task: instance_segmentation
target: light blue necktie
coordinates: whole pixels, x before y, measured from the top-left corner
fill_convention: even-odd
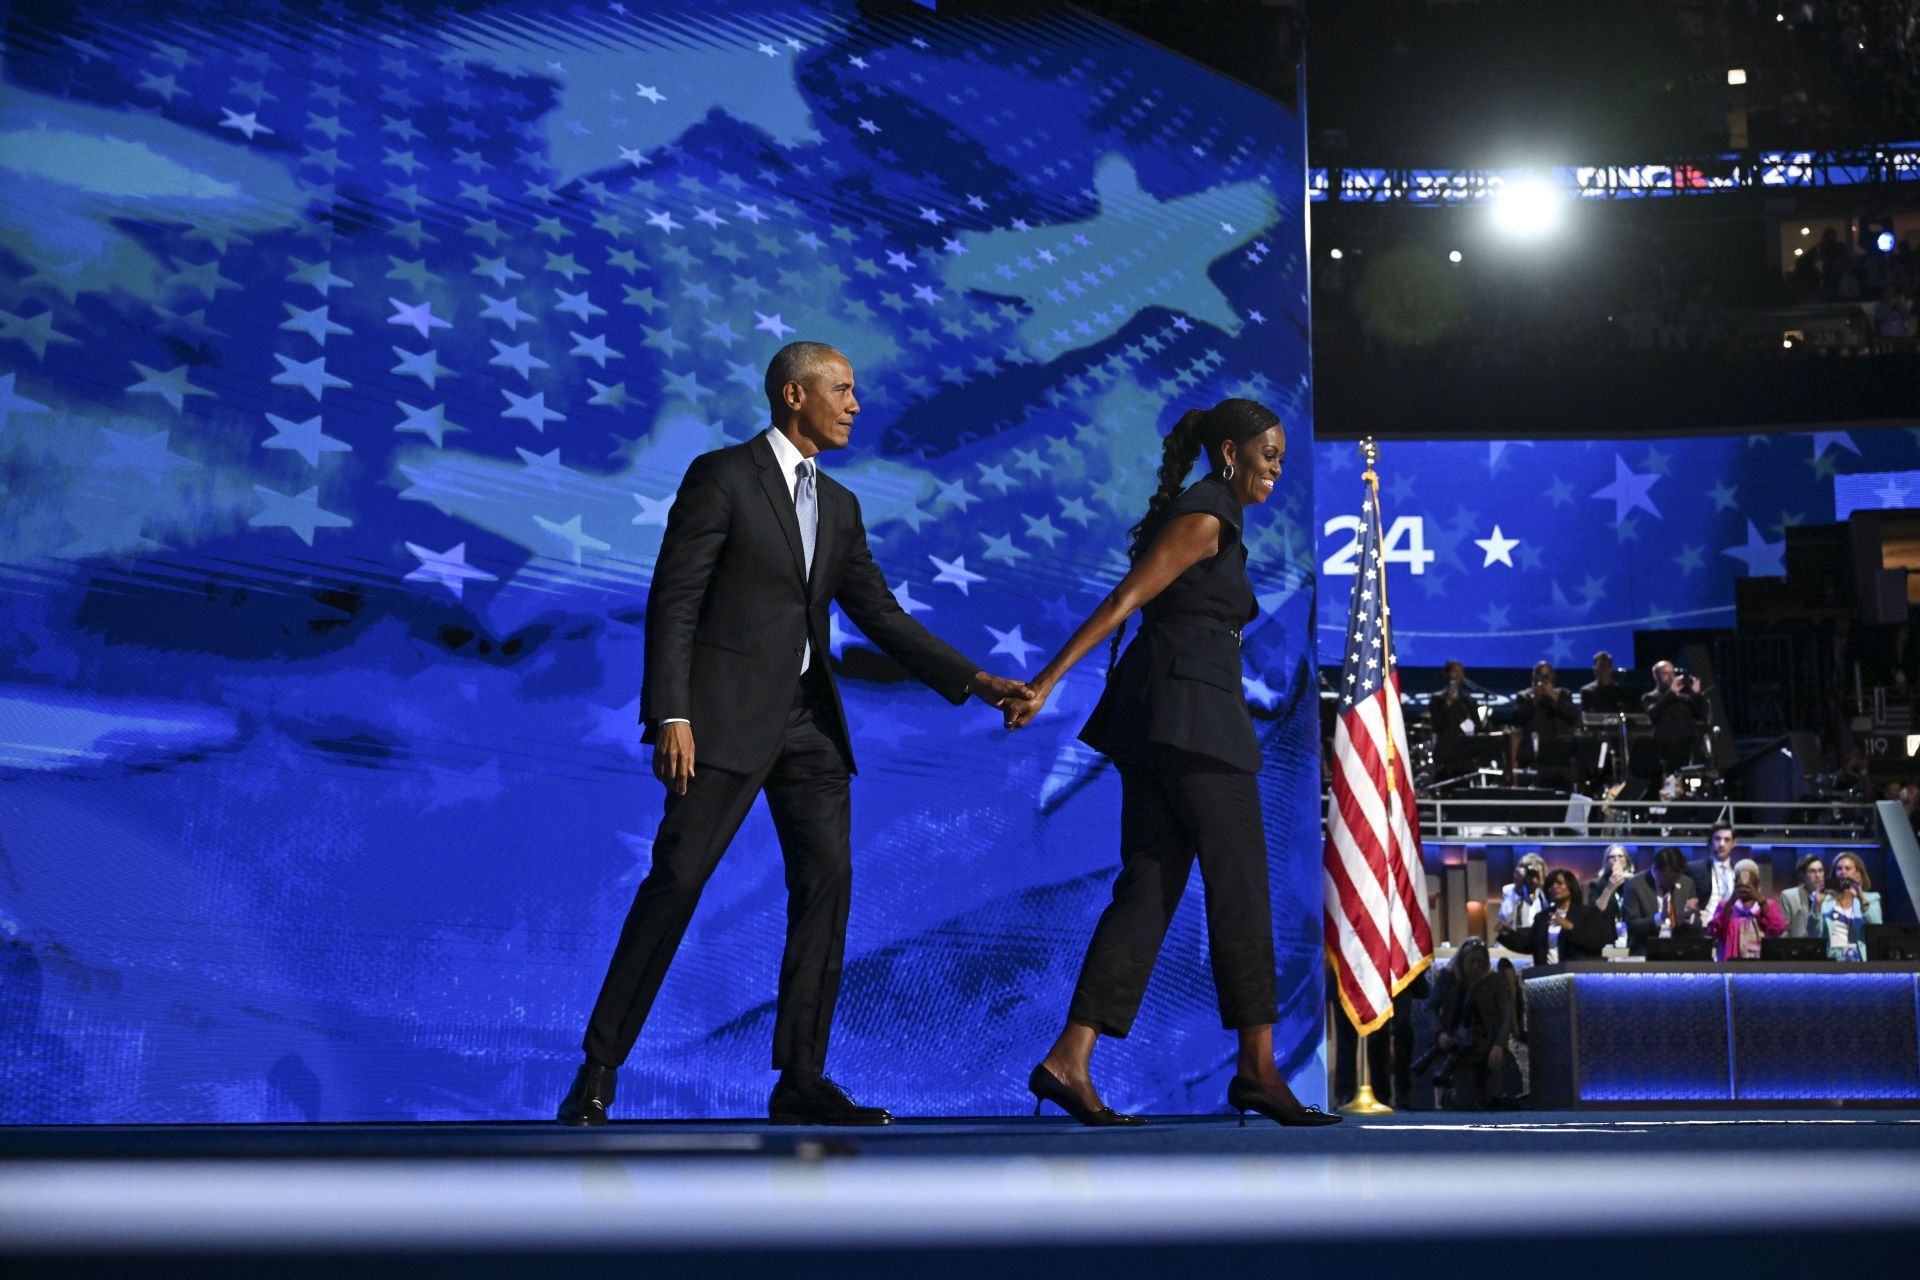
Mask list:
[[[816,546],[818,517],[814,469],[809,460],[803,460],[796,465],[797,480],[794,492],[795,512],[801,535],[805,565],[809,582]],[[800,670],[804,674],[810,665],[811,657],[810,636],[804,645]]]

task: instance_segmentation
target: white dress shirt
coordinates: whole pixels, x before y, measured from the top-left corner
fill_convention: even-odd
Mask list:
[[[771,427],[763,434],[773,452],[777,469],[784,478],[789,499],[793,502],[797,488],[800,463],[809,461],[786,435],[776,428]],[[811,638],[804,644],[800,670],[804,674],[811,660]],[[810,460],[815,476],[816,512],[818,499],[818,458]],[[659,720],[660,725],[675,723],[690,723],[686,718],[670,717]]]

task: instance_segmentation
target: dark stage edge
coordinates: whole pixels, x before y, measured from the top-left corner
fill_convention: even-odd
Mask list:
[[[1648,1241],[1659,1241],[1657,1274],[1751,1280],[1758,1259],[1802,1258],[1811,1241],[1844,1231],[1851,1274],[1908,1275],[1920,1250],[1920,1112],[1818,1110],[1765,1112],[1406,1113],[1309,1131],[1224,1116],[1158,1117],[1140,1131],[1089,1131],[1061,1118],[906,1119],[884,1129],[790,1129],[740,1121],[623,1123],[576,1131],[539,1123],[340,1125],[20,1127],[0,1130],[0,1271],[7,1275],[422,1276],[556,1275],[569,1266],[697,1277],[904,1275],[935,1278],[1186,1275],[1199,1266],[1306,1276],[1484,1277],[1499,1257],[1540,1260],[1560,1280],[1615,1280],[1646,1268]]]
[[[0,1126],[0,1160],[372,1159],[377,1160],[582,1157],[811,1159],[917,1156],[1066,1156],[1086,1158],[1158,1156],[1415,1155],[1534,1153],[1605,1154],[1620,1148],[1677,1153],[1828,1150],[1920,1152],[1920,1109],[1826,1108],[1765,1111],[1647,1110],[1540,1112],[1402,1112],[1313,1129],[1284,1128],[1251,1116],[1243,1128],[1231,1115],[1153,1116],[1141,1129],[1093,1130],[1060,1116],[903,1118],[884,1128],[788,1127],[747,1120],[666,1121],[618,1120],[605,1127],[568,1128],[540,1121],[202,1125]]]

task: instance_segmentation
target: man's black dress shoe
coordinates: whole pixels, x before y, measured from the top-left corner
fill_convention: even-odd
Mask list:
[[[769,1099],[769,1119],[775,1125],[882,1126],[891,1124],[892,1114],[883,1108],[861,1106],[854,1103],[841,1088],[824,1074],[783,1072]]]
[[[615,1068],[588,1062],[580,1068],[569,1091],[559,1106],[556,1118],[559,1124],[571,1126],[597,1126],[608,1124],[607,1110],[615,1095]]]

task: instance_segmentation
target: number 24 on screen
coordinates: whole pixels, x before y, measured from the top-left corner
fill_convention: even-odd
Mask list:
[[[1424,547],[1424,518],[1417,516],[1402,516],[1393,520],[1386,533],[1382,557],[1387,564],[1408,564],[1413,574],[1422,576],[1426,565],[1435,560],[1435,554]],[[1323,562],[1322,573],[1330,575],[1355,575],[1358,571],[1358,557],[1363,527],[1362,518],[1357,515],[1343,515],[1326,520],[1322,532],[1328,536],[1345,533],[1349,539],[1342,548]]]

